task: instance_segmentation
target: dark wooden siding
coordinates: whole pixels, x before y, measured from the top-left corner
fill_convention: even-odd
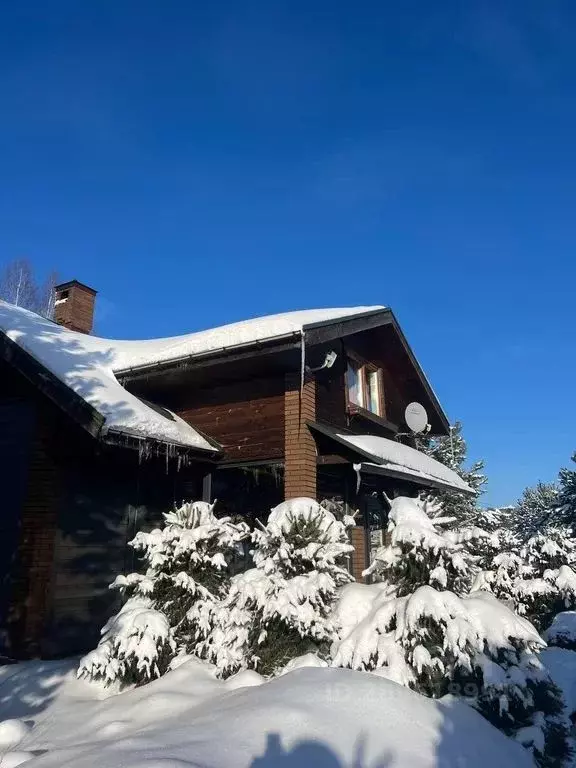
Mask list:
[[[436,422],[435,411],[412,366],[409,362],[405,352],[392,326],[383,326],[360,333],[345,339],[345,346],[354,351],[369,362],[373,363],[382,369],[385,401],[386,419],[400,427],[405,426],[404,413],[406,405],[415,400],[419,401],[425,406],[432,421]]]
[[[41,652],[41,638],[49,615],[54,573],[54,546],[61,489],[60,471],[51,449],[52,433],[56,425],[51,410],[45,411],[37,408],[38,418],[32,446],[26,495],[21,514],[21,530],[16,577],[12,598],[14,613],[14,640],[16,648],[21,650],[16,655],[36,655]]]
[[[346,351],[352,351],[368,362],[372,363],[382,370],[385,412],[385,419],[400,427],[404,424],[404,411],[407,404],[414,400],[419,400],[432,412],[421,386],[412,370],[406,366],[405,354],[391,328],[384,326],[350,336],[344,339],[343,351],[333,369],[317,374],[317,394],[316,401],[317,417],[319,421],[338,426],[348,426],[356,428],[361,425],[350,423],[346,411],[345,368]],[[368,433],[375,430],[366,422],[362,425]]]
[[[138,529],[157,526],[163,512],[184,499],[201,499],[202,476],[206,469],[196,464],[179,469],[176,461],[152,458],[139,464],[137,452],[103,445],[91,437],[9,366],[0,362],[0,465],[7,478],[0,517],[1,577],[5,635],[10,641],[4,652],[16,657],[64,655],[88,650],[97,642],[102,625],[115,606],[118,597],[107,588],[116,575],[140,567],[134,552],[125,545]]]
[[[283,458],[284,450],[284,377],[276,377],[229,383],[196,390],[189,390],[176,410],[182,418],[220,443],[225,451],[225,460],[246,461]]]
[[[34,412],[29,403],[5,399],[0,402],[0,466],[2,470],[2,511],[0,515],[0,628],[8,629],[8,625],[14,618],[11,608],[11,601],[14,585],[21,525],[21,513],[26,495],[30,461]],[[5,631],[0,634],[0,653],[10,654],[9,632]]]
[[[130,514],[128,483],[118,483],[112,468],[101,461],[96,461],[90,466],[69,468],[65,475],[65,488],[59,513],[54,556],[54,574],[50,618],[44,639],[44,650],[47,655],[60,655],[84,650],[96,644],[101,626],[112,609],[117,598],[108,588],[115,576],[126,572],[128,549]]]
[[[326,372],[321,372],[317,375],[316,396],[316,416],[318,421],[331,424],[337,426],[347,426],[345,380],[344,368],[340,365],[335,369],[330,369]]]
[[[12,499],[11,510],[1,510],[4,523],[11,519],[9,526],[13,535],[16,525],[16,549],[8,565],[6,593],[9,606],[4,622],[7,652],[12,655],[36,654],[39,649],[38,643],[48,610],[53,562],[53,546],[58,495],[58,472],[49,449],[49,434],[58,432],[53,404],[40,396],[26,379],[2,360],[0,364],[0,401],[3,405],[4,423],[0,429],[4,445],[12,446],[11,458],[4,457],[0,465],[6,473],[5,493]]]
[[[196,468],[186,468],[178,472],[174,462],[166,469],[164,460],[148,460],[139,465],[135,454],[119,448],[107,448],[87,461],[67,460],[64,475],[65,489],[59,511],[54,556],[54,572],[50,617],[43,643],[44,654],[50,656],[82,652],[94,646],[98,641],[101,627],[119,603],[119,594],[108,587],[117,575],[140,569],[139,557],[127,544],[138,530],[149,530],[161,523],[162,515],[180,501],[198,499],[202,481]]]
[[[398,425],[403,423],[403,410],[410,401],[401,395],[397,367],[395,368],[393,359],[394,351],[387,345],[386,340],[385,328],[378,328],[355,335],[346,340],[346,349],[351,350],[368,362],[372,363],[382,370],[385,418]]]

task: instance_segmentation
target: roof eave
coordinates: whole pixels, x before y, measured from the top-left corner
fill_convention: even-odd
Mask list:
[[[459,493],[472,495],[474,493],[472,489],[464,489],[443,481],[440,479],[428,477],[421,477],[416,474],[405,473],[390,466],[385,464],[375,464],[362,462],[360,465],[360,472],[391,477],[405,481],[410,480],[415,484],[425,488],[435,488],[439,490],[446,490]]]
[[[29,352],[7,336],[5,332],[0,331],[0,358],[11,365],[35,387],[48,398],[94,438],[99,438],[106,419],[91,405],[53,374]]]
[[[224,347],[197,354],[186,355],[153,363],[147,363],[114,370],[115,377],[123,379],[133,379],[143,375],[158,374],[177,368],[207,365],[223,360],[229,361],[252,356],[257,354],[282,350],[299,346],[302,333],[298,331],[278,336],[228,347]]]
[[[206,461],[223,454],[223,449],[216,441],[201,433],[201,437],[213,446],[212,450],[199,448],[180,443],[139,435],[128,431],[106,427],[105,417],[72,389],[59,379],[29,352],[7,336],[5,332],[0,331],[0,358],[11,365],[39,391],[48,398],[77,424],[95,439],[105,443],[128,446],[129,441],[136,441],[173,446],[174,452],[206,456]],[[115,435],[121,437],[117,441]],[[132,447],[137,447],[137,443]]]
[[[218,444],[204,436],[207,441],[215,445],[210,449],[191,445],[176,441],[171,441],[149,436],[143,435],[127,429],[112,428],[103,429],[101,437],[103,442],[113,445],[118,445],[144,451],[146,445],[152,450],[160,446],[164,447],[159,453],[172,454],[176,456],[185,456],[209,462],[216,462],[221,457],[223,450]]]

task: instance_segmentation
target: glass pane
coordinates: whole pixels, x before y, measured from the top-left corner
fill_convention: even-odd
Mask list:
[[[379,376],[378,371],[367,371],[367,400],[368,398],[367,408],[372,412],[379,415],[380,411],[379,382]]]
[[[364,406],[363,389],[361,383],[361,377],[359,367],[349,360],[348,363],[346,377],[349,403],[350,402],[360,406]]]

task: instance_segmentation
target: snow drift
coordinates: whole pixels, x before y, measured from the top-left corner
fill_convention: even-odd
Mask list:
[[[0,698],[3,716],[34,722],[31,731],[21,728],[21,743],[11,745],[5,763],[20,755],[36,768],[220,768],[407,768],[529,768],[533,763],[524,749],[501,734],[467,706],[450,699],[435,702],[373,675],[340,669],[309,668],[296,670],[265,684],[254,672],[244,672],[223,682],[216,679],[212,666],[190,659],[164,677],[138,689],[114,695],[105,694],[100,686],[76,679],[71,662],[31,662],[0,670]],[[20,729],[12,723],[10,731],[17,734]]]

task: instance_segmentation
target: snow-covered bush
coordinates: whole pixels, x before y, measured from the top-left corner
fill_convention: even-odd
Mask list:
[[[284,502],[271,511],[267,525],[252,533],[254,568],[232,579],[228,596],[219,609],[217,626],[203,645],[203,651],[217,666],[221,674],[228,675],[242,668],[254,667],[264,674],[273,674],[293,658],[311,651],[326,653],[337,632],[337,626],[331,614],[340,587],[353,579],[346,568],[346,557],[352,551],[344,523],[337,520],[331,512],[310,498],[298,498]]]
[[[441,533],[417,500],[400,497],[393,501],[390,516],[391,543],[377,552],[375,562],[369,571],[382,574],[386,583],[345,588],[335,615],[342,628],[342,639],[335,642],[332,649],[333,665],[372,671],[431,697],[452,693],[462,697],[502,730],[532,749],[542,765],[559,766],[568,749],[561,697],[539,661],[538,651],[545,645],[534,627],[493,596],[482,592],[463,594],[473,561],[459,533]],[[357,600],[352,621],[346,591],[368,590],[368,600]]]
[[[147,533],[139,532],[129,544],[144,557],[146,572],[118,576],[111,586],[126,595],[127,599],[120,611],[107,622],[102,631],[102,638],[98,646],[80,661],[79,675],[111,683],[117,680],[122,683],[144,683],[165,673],[177,652],[194,653],[213,628],[215,612],[226,591],[228,565],[239,542],[249,534],[245,523],[234,524],[227,518],[217,519],[213,512],[213,506],[205,502],[187,503],[164,515],[164,526]]]

